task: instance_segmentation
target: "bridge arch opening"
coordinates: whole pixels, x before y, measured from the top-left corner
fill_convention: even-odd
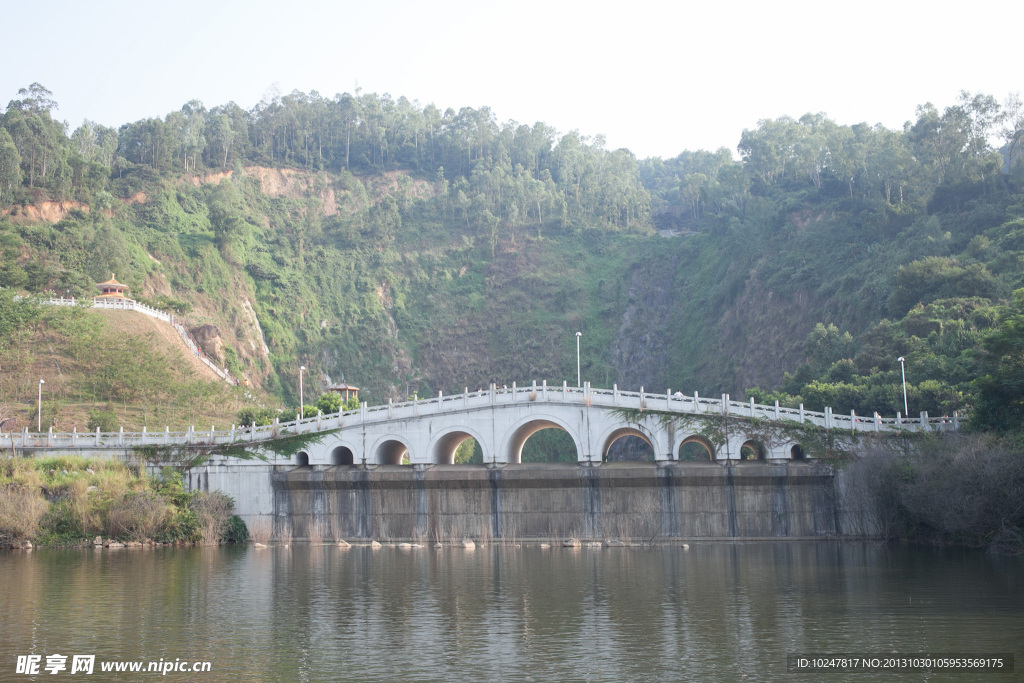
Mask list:
[[[609,462],[638,461],[655,461],[655,451],[650,439],[644,432],[632,427],[623,427],[612,432],[605,441],[602,450],[602,460]]]
[[[297,466],[302,467],[308,467],[310,463],[309,462],[309,454],[304,451],[299,451],[295,457]]]
[[[764,445],[759,441],[751,439],[746,441],[741,445],[740,454],[741,460],[754,461],[762,461],[766,459],[767,451]]]
[[[509,444],[509,463],[531,462],[536,463],[564,462],[573,464],[579,461],[580,448],[571,434],[561,425],[549,420],[539,419],[522,424],[513,434]]]
[[[715,458],[715,449],[712,443],[707,439],[703,437],[695,435],[691,435],[684,439],[680,444],[677,456],[679,461],[713,461]]]
[[[483,464],[483,458],[480,443],[471,433],[461,430],[456,430],[442,436],[436,441],[431,453],[431,462],[441,464],[454,464],[458,461],[463,464]]]
[[[408,459],[409,450],[406,444],[396,439],[389,439],[382,442],[377,448],[375,454],[375,463],[382,465],[395,465],[408,464],[402,461]]]
[[[331,455],[331,464],[335,466],[352,465],[354,464],[354,455],[351,449],[345,446],[338,446],[333,449]]]
[[[806,451],[801,444],[794,444],[790,450],[790,455],[791,459],[796,460],[805,460],[807,457]]]

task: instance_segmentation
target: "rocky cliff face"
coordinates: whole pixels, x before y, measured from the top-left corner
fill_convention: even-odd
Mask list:
[[[190,333],[206,355],[222,367],[225,363],[224,342],[219,330],[215,325],[210,324],[206,324],[190,329]]]
[[[707,330],[689,330],[685,340],[676,328],[681,320],[701,319],[680,314],[692,306],[704,306],[705,302],[687,299],[687,266],[671,248],[662,256],[639,263],[632,271],[626,305],[616,337],[614,352],[616,381],[621,389],[638,390],[642,385],[647,391],[681,390],[690,395],[694,390],[711,393],[724,392],[741,399],[746,388],[778,386],[785,372],[794,370],[803,359],[804,340],[813,323],[809,319],[814,303],[810,294],[797,284],[786,292],[768,290],[756,269],[748,274],[734,299],[722,305],[716,315],[705,315]]]
[[[675,257],[669,257],[638,263],[631,275],[626,308],[622,316],[614,348],[615,377],[620,389],[636,391],[643,387],[648,390],[661,391],[666,389],[666,370],[672,346],[670,321],[677,294],[674,275],[677,265]]]

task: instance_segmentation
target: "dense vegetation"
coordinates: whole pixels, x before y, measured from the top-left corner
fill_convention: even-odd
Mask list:
[[[245,542],[247,535],[244,523],[232,515],[233,501],[222,493],[190,492],[183,488],[180,472],[166,467],[161,478],[147,477],[138,468],[115,461],[67,457],[45,459],[6,458],[0,470],[0,548],[19,547],[26,543],[49,545],[92,545],[97,536],[105,540],[126,543],[216,543],[224,541]]]
[[[1024,251],[1024,113],[1018,100],[966,93],[944,112],[925,104],[902,130],[835,123],[822,114],[762,121],[739,137],[739,162],[728,150],[685,152],[675,158],[636,160],[628,150],[606,150],[601,140],[496,119],[488,109],[443,110],[386,95],[290,93],[245,110],[233,103],[208,109],[195,100],[167,116],[125,124],[117,130],[86,122],[69,134],[54,118],[52,93],[35,83],[10,102],[0,122],[0,284],[23,292],[86,295],[113,271],[137,293],[220,329],[225,366],[295,405],[297,365],[306,364],[317,396],[331,378],[359,383],[369,401],[529,379],[569,380],[575,376],[575,330],[584,332],[583,374],[596,384],[750,394],[769,401],[891,415],[904,407],[898,357],[905,357],[909,411],[977,413],[976,424],[995,429],[1014,428],[1024,416],[1021,328]],[[47,200],[68,202],[56,220],[45,220],[39,208]],[[30,403],[30,384],[0,401]],[[1,317],[16,317],[10,298],[0,299]]]

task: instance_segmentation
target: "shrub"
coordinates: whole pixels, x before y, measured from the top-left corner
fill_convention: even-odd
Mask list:
[[[227,530],[231,519],[234,505],[233,500],[223,492],[197,492],[188,507],[195,515],[197,522],[200,538],[196,539],[209,544],[217,543]]]
[[[882,453],[863,458],[858,469],[859,485],[870,492],[880,531],[885,538],[892,540],[900,539],[940,545],[951,544],[975,547],[997,547],[1001,552],[1024,553],[1024,462],[1009,442],[982,436],[959,434],[931,435],[921,440],[907,453]]]
[[[272,423],[276,415],[271,409],[252,407],[244,408],[236,414],[240,426],[246,427],[254,425],[259,426],[264,426]]]
[[[221,538],[222,542],[235,543],[243,543],[247,541],[249,537],[248,529],[244,521],[237,515],[232,515],[229,520],[227,527]]]
[[[43,545],[64,545],[73,544],[85,538],[77,511],[73,500],[69,498],[62,498],[51,505],[40,521],[40,530],[37,538]]]
[[[153,538],[165,528],[170,517],[166,502],[157,494],[151,491],[135,491],[127,493],[111,506],[107,518],[107,536],[123,540],[140,541]]]
[[[111,409],[105,410],[94,410],[89,412],[87,426],[90,432],[94,431],[98,428],[103,433],[118,431],[120,424],[119,420],[115,412]]]
[[[202,533],[197,515],[190,507],[176,508],[166,527],[165,531],[154,539],[160,542],[171,543],[179,541],[193,543],[202,540]]]
[[[340,393],[332,392],[326,392],[319,396],[314,407],[319,410],[324,414],[332,414],[340,411],[342,404]]]

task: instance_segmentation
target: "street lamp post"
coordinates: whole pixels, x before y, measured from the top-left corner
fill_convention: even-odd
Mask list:
[[[577,330],[576,335],[577,347],[577,386],[581,388],[581,384],[580,345],[580,340],[582,333]]]
[[[902,356],[897,359],[901,365],[901,369],[902,383],[904,403],[904,417],[908,417],[908,408],[906,387],[905,372],[905,360]]]
[[[304,417],[303,386],[303,373],[307,368],[304,366],[300,365],[300,374],[299,378],[300,382],[300,415],[299,419],[305,418]]]
[[[42,385],[46,382],[40,378],[38,386],[38,394],[37,417],[37,432],[41,432],[41,395]]]

